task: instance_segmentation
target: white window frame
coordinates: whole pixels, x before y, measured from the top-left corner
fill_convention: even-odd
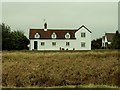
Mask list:
[[[70,34],[68,33],[66,33],[65,36],[66,39],[69,39],[70,38]]]
[[[54,31],[51,36],[51,38],[56,39],[57,37],[56,33]]]
[[[33,36],[36,38],[40,38],[40,34],[38,33],[37,33]]]

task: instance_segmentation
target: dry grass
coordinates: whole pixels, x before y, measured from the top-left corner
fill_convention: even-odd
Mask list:
[[[3,81],[2,85],[5,87],[24,87],[52,86],[72,85],[87,85],[91,84],[98,85],[107,85],[118,86],[119,76],[118,78],[119,73],[118,66],[118,51],[116,50],[111,51],[107,50],[108,51],[99,51],[75,52],[42,52],[18,51],[14,51],[6,52],[8,51],[3,51],[3,64],[2,62],[3,70]]]

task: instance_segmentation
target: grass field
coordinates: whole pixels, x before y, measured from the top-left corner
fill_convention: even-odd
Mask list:
[[[119,75],[120,73],[118,69],[118,65],[119,67],[120,65],[118,58],[118,51],[116,50],[95,50],[93,51],[89,51],[65,52],[58,52],[52,51],[52,52],[26,51],[3,51],[2,54],[3,61],[2,62],[2,83],[3,87],[48,87],[55,86],[80,85],[106,85],[114,87],[120,86],[118,82],[120,81]]]

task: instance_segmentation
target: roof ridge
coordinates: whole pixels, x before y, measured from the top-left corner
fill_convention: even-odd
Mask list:
[[[77,30],[81,29],[83,27],[86,29],[91,33],[92,33],[85,25],[81,25]]]

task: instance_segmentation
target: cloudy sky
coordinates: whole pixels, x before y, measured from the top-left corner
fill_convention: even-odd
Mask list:
[[[92,31],[92,39],[98,38],[102,36],[106,32],[116,32],[114,31],[118,30],[118,2],[3,2],[2,5],[2,22],[6,23],[6,24],[10,25],[13,30],[20,30],[24,31],[26,36],[28,37],[30,28],[43,28],[43,19],[47,19],[46,20],[48,24],[48,28],[56,29],[59,28],[73,29],[77,29],[82,25],[84,25]]]

